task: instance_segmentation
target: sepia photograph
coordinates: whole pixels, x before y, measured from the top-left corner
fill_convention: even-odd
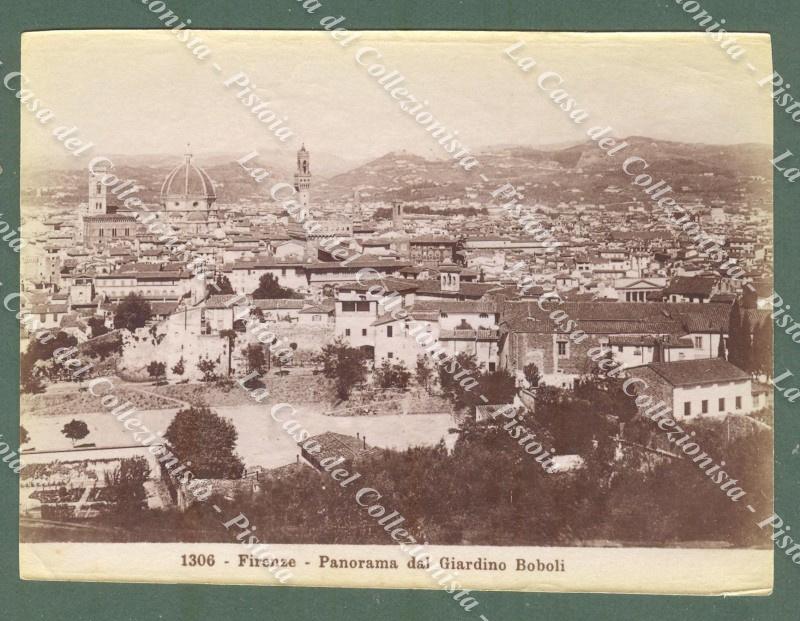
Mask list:
[[[467,611],[480,605],[468,589],[768,595],[772,589],[773,529],[784,525],[773,506],[773,319],[789,326],[792,311],[773,287],[773,171],[773,87],[770,35],[737,33],[734,46],[710,23],[691,33],[596,33],[349,30],[347,19],[298,3],[312,31],[197,30],[162,2],[149,3],[153,29],[25,32],[19,73],[1,66],[4,87],[20,100],[21,147],[19,256],[21,289],[2,300],[20,323],[19,519],[21,575],[26,579],[445,589]]]

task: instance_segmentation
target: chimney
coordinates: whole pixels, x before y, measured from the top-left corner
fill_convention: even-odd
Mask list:
[[[366,436],[364,436],[363,439],[363,448],[366,449]]]

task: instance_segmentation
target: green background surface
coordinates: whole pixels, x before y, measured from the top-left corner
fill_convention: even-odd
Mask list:
[[[111,619],[333,619],[476,619],[481,612],[492,621],[508,619],[613,619],[617,620],[678,619],[800,619],[800,567],[778,550],[775,555],[775,590],[771,597],[686,597],[555,594],[480,593],[480,607],[466,613],[443,591],[313,589],[286,587],[192,586],[21,582],[18,576],[17,478],[7,467],[0,467],[0,541],[0,616],[10,619]],[[499,0],[321,0],[320,15],[345,15],[348,29],[562,30],[571,31],[699,31],[691,19],[673,0]],[[0,57],[2,74],[19,69],[20,32],[32,30],[95,28],[158,28],[159,22],[139,0],[42,0],[24,3],[0,0]],[[725,17],[728,31],[771,33],[774,65],[800,98],[800,1],[703,0],[700,5],[716,18]],[[191,28],[308,29],[315,23],[296,0],[247,0],[197,1],[167,0],[167,6],[182,18],[191,17]],[[775,288],[792,307],[800,311],[800,257],[795,236],[800,234],[800,182],[792,184],[775,174]],[[775,458],[776,510],[800,536],[800,453],[792,454],[800,439],[800,416],[797,405],[776,394]],[[0,90],[0,220],[19,223],[19,104],[10,91]],[[3,345],[0,367],[0,401],[5,407],[0,415],[0,434],[18,444],[18,324],[12,314],[0,310],[0,341]],[[788,149],[800,155],[800,125],[776,107],[775,124],[776,154]],[[0,299],[18,288],[19,257],[4,242],[0,247]],[[776,374],[798,367],[800,346],[781,332],[776,334]],[[676,567],[652,567],[652,574],[672,570]],[[693,566],[676,568],[692,575]],[[665,85],[664,97],[670,97],[669,85]]]

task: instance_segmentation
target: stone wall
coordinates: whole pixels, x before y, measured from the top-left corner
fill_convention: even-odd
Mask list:
[[[408,391],[368,388],[353,391],[348,400],[337,403],[335,407],[324,414],[332,416],[360,416],[403,415],[449,413],[453,413],[453,407],[447,399],[416,390]]]
[[[207,358],[217,362],[216,374],[221,375],[227,374],[228,356],[228,342],[217,334],[206,335],[188,333],[182,330],[173,330],[170,321],[147,328],[142,328],[132,333],[123,332],[123,352],[119,367],[121,373],[132,379],[149,379],[146,366],[153,361],[165,363],[167,378],[171,381],[186,379],[197,381],[203,377],[196,365],[201,358]],[[172,370],[182,357],[185,371],[182,376],[175,375]]]
[[[576,342],[566,333],[513,333],[508,335],[501,352],[501,366],[515,373],[531,362],[535,363],[543,376],[555,375],[559,369],[563,375],[580,375],[589,371],[592,362],[588,355],[590,350],[599,346],[607,340],[607,335],[587,335]],[[566,341],[566,357],[559,358],[557,352],[557,341]],[[548,378],[543,377],[546,384]]]

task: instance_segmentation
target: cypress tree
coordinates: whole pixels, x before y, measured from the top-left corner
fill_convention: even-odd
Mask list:
[[[772,363],[773,345],[772,324],[768,317],[764,320],[760,321],[754,329],[753,333],[752,352],[754,363],[754,370],[759,373],[772,377]]]
[[[745,370],[745,354],[742,330],[742,316],[738,298],[732,308],[729,318],[729,323],[728,360],[733,364]]]

